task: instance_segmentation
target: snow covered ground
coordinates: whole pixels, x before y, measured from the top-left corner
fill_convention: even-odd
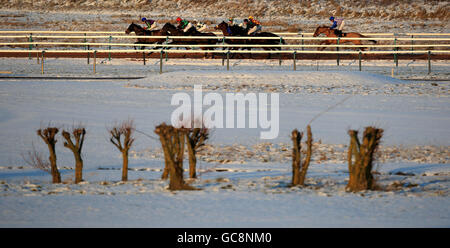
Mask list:
[[[321,62],[318,72],[312,62],[302,61],[294,73],[289,62],[278,67],[278,61],[233,61],[230,72],[221,66],[221,60],[170,60],[164,64],[164,73],[160,75],[157,60],[150,60],[145,67],[138,61],[112,59],[97,66],[97,76],[142,76],[146,78],[135,80],[47,80],[0,79],[0,227],[343,227],[450,227],[450,131],[449,81],[406,81],[397,78],[448,78],[448,62],[435,62],[432,76],[425,76],[427,68],[423,62],[401,63],[394,78],[390,77],[392,65],[385,62],[366,62],[363,72],[358,72],[356,63],[346,63],[338,68],[331,62]],[[199,179],[191,183],[201,191],[185,192],[171,192],[166,189],[167,182],[159,180],[163,164],[159,141],[138,133],[130,161],[129,183],[120,182],[121,159],[119,153],[109,140],[106,128],[118,121],[133,117],[138,130],[154,137],[154,127],[164,121],[169,123],[171,112],[177,107],[170,105],[172,95],[177,92],[192,94],[193,84],[202,84],[206,92],[274,92],[280,94],[280,129],[278,138],[268,141],[259,139],[259,129],[214,129],[208,148],[199,161]],[[47,149],[34,131],[50,122],[60,127],[69,127],[80,122],[86,126],[87,132],[83,153],[85,165],[84,182],[78,185],[70,183],[73,176],[73,155],[64,147],[60,137],[56,150],[64,184],[51,185],[49,175],[25,165],[21,155],[31,149],[32,144],[46,155]],[[356,194],[344,191],[348,174],[345,156],[349,128],[362,130],[367,125],[377,125],[385,130],[377,166],[377,181],[384,190],[363,192]],[[291,130],[295,128],[303,130],[311,118],[346,98],[347,100],[319,117],[311,124],[317,152],[309,171],[306,188],[289,187],[291,171],[289,155]],[[45,76],[93,76],[92,67],[82,60],[47,59]],[[33,59],[1,59],[0,65],[1,76],[40,76],[40,67]],[[232,149],[237,147],[240,151],[252,151],[254,156],[245,156]]]

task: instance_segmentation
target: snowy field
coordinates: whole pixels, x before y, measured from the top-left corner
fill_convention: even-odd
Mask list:
[[[220,60],[169,60],[164,65],[164,73],[160,75],[157,60],[149,60],[146,67],[139,61],[122,60],[100,61],[95,76],[85,60],[46,59],[46,76],[109,77],[139,76],[139,80],[88,80],[0,79],[0,227],[450,227],[450,104],[449,63],[444,61],[433,61],[433,74],[427,75],[427,62],[402,60],[392,79],[393,62],[377,61],[363,61],[363,72],[359,72],[357,61],[344,61],[340,67],[335,67],[335,61],[298,61],[296,71],[292,71],[292,62],[285,61],[280,67],[277,60],[257,61],[232,60],[230,72],[223,67]],[[280,93],[280,126],[278,138],[271,140],[259,140],[260,129],[215,129],[198,163],[200,178],[190,183],[202,190],[191,192],[171,192],[167,190],[167,181],[160,181],[164,160],[153,130],[161,122],[170,122],[171,112],[177,107],[170,104],[173,94],[184,91],[192,96],[194,84],[202,84],[204,92]],[[34,147],[46,154],[46,147],[34,132],[50,122],[59,127],[69,127],[80,122],[86,126],[87,132],[83,153],[85,182],[72,185],[74,161],[71,152],[63,147],[60,135],[56,150],[64,184],[52,185],[50,175],[28,166],[20,155]],[[345,155],[349,139],[346,130],[363,128],[373,124],[385,130],[376,167],[377,182],[384,190],[350,193],[344,191],[349,176]],[[302,131],[314,116],[346,99],[311,123],[316,150],[307,177],[306,188],[288,187],[291,179],[290,133],[295,127]],[[152,137],[138,133],[130,157],[129,183],[120,182],[121,155],[110,142],[106,128],[127,118],[135,119],[136,129]],[[0,63],[0,76],[40,76],[40,67],[35,60],[1,58]]]

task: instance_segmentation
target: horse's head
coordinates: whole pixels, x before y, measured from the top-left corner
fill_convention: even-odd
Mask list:
[[[125,31],[126,34],[130,34],[133,30],[132,30],[134,23],[132,23],[132,25],[131,23]]]
[[[133,22],[129,25],[129,26],[125,31],[126,34],[131,34],[129,33],[134,32],[137,33],[135,32],[143,29],[138,25]]]
[[[228,24],[226,22],[222,21],[221,23],[214,27],[215,30],[219,30],[226,31],[228,27]]]
[[[168,22],[163,26],[164,27],[160,30],[162,30],[168,31],[173,30],[177,28],[172,24]]]
[[[175,30],[176,30],[176,27],[172,24],[168,22],[167,22],[160,31],[161,33],[161,35],[165,35],[169,34]]]

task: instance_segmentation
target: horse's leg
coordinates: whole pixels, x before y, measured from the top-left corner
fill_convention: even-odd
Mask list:
[[[134,50],[137,50],[137,46],[134,46]],[[136,42],[133,44],[140,44],[140,42]]]
[[[270,48],[264,47],[262,48],[266,51],[272,51],[272,49]],[[272,58],[272,53],[268,53],[268,54],[267,58],[270,59]]]
[[[352,40],[351,42],[355,45],[363,45],[361,41],[359,40]],[[366,49],[363,47],[359,47],[359,51],[360,50],[363,51]],[[357,50],[358,48],[358,47],[356,48]]]
[[[325,40],[323,41],[321,41],[319,45],[325,45],[323,44],[328,45],[330,44],[329,41]],[[324,46],[321,47],[320,48],[319,46],[318,51],[322,51],[327,48]]]
[[[206,59],[208,54],[207,52],[208,48],[204,47],[201,47],[202,50],[205,51],[204,56],[203,58]]]

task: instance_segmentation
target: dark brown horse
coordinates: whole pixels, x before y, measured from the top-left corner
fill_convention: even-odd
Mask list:
[[[284,45],[286,41],[279,36],[269,32],[260,32],[253,36],[247,34],[248,30],[236,25],[230,26],[224,21],[215,27],[216,30],[221,30],[225,37],[276,37],[279,39],[235,39],[229,38],[225,39],[225,43],[229,44],[238,45],[280,45],[280,43]],[[281,50],[281,47],[261,47],[265,50]],[[238,47],[233,47],[232,50],[240,49]],[[249,50],[252,47],[241,48]],[[269,52],[269,59],[271,54]],[[250,58],[252,55],[250,52]]]
[[[150,31],[146,30],[139,25],[133,23],[131,23],[124,33],[129,34],[133,32],[138,36],[162,36],[160,30],[154,30]],[[161,44],[166,41],[164,38],[137,38],[138,41],[133,44]],[[141,50],[142,49],[146,48],[143,46],[141,46]],[[136,45],[134,48],[136,49]]]
[[[170,44],[183,45],[215,45],[218,41],[217,36],[213,33],[202,33],[197,31],[193,32],[189,35],[187,34],[170,23],[166,23],[161,30],[161,35],[168,36],[192,36],[192,39],[188,38],[173,38]],[[214,50],[214,47],[199,47],[203,50]],[[213,37],[211,38],[196,38],[194,37]],[[212,57],[214,58],[214,53],[212,53]],[[190,49],[190,47],[186,47],[186,49]],[[207,53],[205,53],[205,57],[207,57]]]
[[[339,44],[348,43],[352,43],[356,45],[363,45],[362,41],[361,40],[353,39],[344,39],[347,38],[367,38],[369,37],[360,34],[358,33],[353,32],[349,33],[343,33],[342,37],[339,40]],[[324,34],[328,37],[332,37],[336,38],[338,37],[333,30],[326,26],[319,26],[315,31],[312,37],[316,37],[320,35],[320,34]],[[331,39],[329,40],[322,40],[320,41],[320,45],[324,44],[328,45],[333,44],[337,44],[337,39]],[[327,47],[319,47],[318,50],[323,50]],[[375,44],[378,42],[374,40],[369,40],[369,41],[374,43]],[[361,50],[365,50],[365,48],[361,48]]]

